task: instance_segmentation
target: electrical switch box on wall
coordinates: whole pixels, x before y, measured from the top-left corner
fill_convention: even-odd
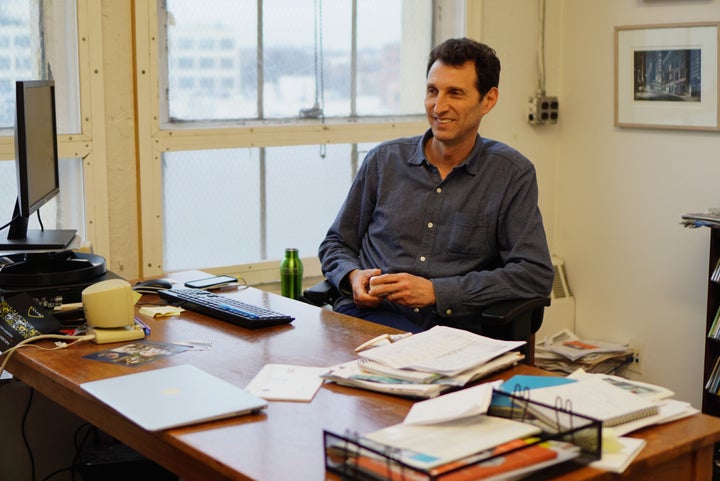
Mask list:
[[[559,116],[559,102],[557,97],[553,96],[538,95],[529,99],[529,105],[528,122],[532,125],[554,124],[558,122]]]

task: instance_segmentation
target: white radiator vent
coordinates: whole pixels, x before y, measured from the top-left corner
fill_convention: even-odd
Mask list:
[[[554,279],[552,287],[551,298],[556,299],[571,297],[572,295],[568,285],[564,262],[560,258],[553,256],[552,260],[554,272]]]
[[[546,337],[551,336],[565,329],[567,329],[574,332],[575,324],[575,301],[568,284],[564,261],[560,257],[552,256],[552,262],[555,275],[551,293],[551,305],[545,309],[543,323],[540,329],[536,334],[536,341],[540,341]]]

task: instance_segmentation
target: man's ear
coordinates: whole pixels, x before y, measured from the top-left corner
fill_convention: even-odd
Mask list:
[[[488,90],[481,101],[483,105],[483,115],[487,114],[494,107],[498,100],[499,95],[499,91],[497,87],[493,87],[489,90]]]

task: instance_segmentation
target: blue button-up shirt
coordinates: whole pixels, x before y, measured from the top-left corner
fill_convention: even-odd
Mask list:
[[[432,280],[436,299],[436,306],[421,309],[392,306],[418,325],[429,328],[444,317],[465,317],[497,301],[549,295],[554,275],[541,215],[537,202],[538,193],[535,167],[526,157],[503,143],[478,137],[471,154],[442,180],[438,170],[425,158],[423,146],[433,133],[429,130],[424,136],[398,139],[380,144],[368,153],[350,189],[348,196],[319,249],[323,272],[330,281],[349,294],[345,302],[350,302],[353,296],[341,285],[351,270],[378,268],[384,273],[406,272]]]

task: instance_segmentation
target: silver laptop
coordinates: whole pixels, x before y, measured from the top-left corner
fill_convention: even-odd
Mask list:
[[[180,365],[84,383],[80,385],[83,389],[148,431],[155,431],[193,424],[250,413],[264,408],[267,404],[265,400],[257,397],[234,385],[191,365]]]

